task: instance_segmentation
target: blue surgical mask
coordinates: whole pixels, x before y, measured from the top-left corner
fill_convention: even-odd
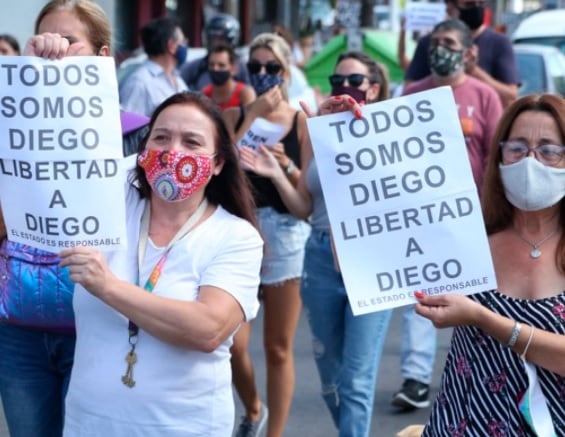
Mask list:
[[[258,74],[250,74],[250,82],[256,93],[258,97],[263,94],[273,87],[280,85],[285,81],[280,75],[273,75],[257,73]]]
[[[188,46],[181,44],[179,44],[176,50],[174,55],[177,62],[177,66],[181,66],[182,65],[186,62],[188,51]]]

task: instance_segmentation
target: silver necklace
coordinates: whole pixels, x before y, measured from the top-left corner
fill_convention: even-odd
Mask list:
[[[518,237],[525,242],[529,244],[533,248],[530,252],[530,258],[536,259],[540,257],[542,252],[539,248],[541,245],[557,233],[558,229],[554,230],[547,235],[541,240],[535,243],[531,242],[522,236],[516,228],[513,228]]]

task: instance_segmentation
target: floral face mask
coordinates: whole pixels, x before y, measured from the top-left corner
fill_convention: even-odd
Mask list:
[[[146,149],[138,155],[138,164],[144,169],[147,180],[154,193],[164,200],[174,202],[185,200],[205,185],[210,179],[212,172],[212,156],[165,150]]]

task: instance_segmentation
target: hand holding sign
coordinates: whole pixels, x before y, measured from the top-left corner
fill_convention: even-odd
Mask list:
[[[24,56],[37,56],[50,59],[60,59],[66,56],[77,56],[82,49],[85,48],[85,44],[81,42],[70,43],[69,39],[59,34],[49,33],[43,33],[32,37],[27,42],[23,52]]]
[[[495,287],[496,283],[477,195],[451,89],[442,87],[427,92],[364,106],[361,118],[354,118],[347,112],[308,119],[308,125],[332,231],[347,292],[354,315],[414,303],[414,291],[425,291],[426,295],[458,292],[467,294]]]
[[[70,279],[74,282],[80,284],[92,294],[103,299],[103,292],[108,289],[108,284],[112,279],[116,279],[107,264],[105,258],[100,251],[84,247],[79,247],[75,248],[62,250],[59,255],[61,259],[60,267],[69,267]]]
[[[309,119],[318,115],[325,115],[348,111],[351,111],[356,118],[361,118],[362,114],[361,109],[361,105],[355,101],[352,97],[345,95],[331,96],[325,99],[319,106],[318,114],[315,114],[307,103],[303,101],[299,102],[301,107]]]
[[[450,294],[434,296],[426,296],[424,293],[413,293],[419,302],[415,307],[416,313],[431,320],[436,328],[444,328],[467,325],[474,325],[481,317],[483,306],[465,296],[457,294]]]

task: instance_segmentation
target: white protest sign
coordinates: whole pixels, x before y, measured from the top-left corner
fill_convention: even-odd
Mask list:
[[[354,28],[358,28],[360,23],[361,4],[360,0],[338,0],[336,4],[336,18],[342,26],[348,29]]]
[[[258,151],[259,145],[274,146],[280,141],[287,128],[283,125],[274,123],[259,117],[260,118],[255,118],[251,125],[247,131],[237,144],[238,147],[247,146]]]
[[[88,160],[29,162],[2,159],[0,163],[0,187],[9,187],[0,189],[1,204],[10,240],[33,246],[52,252],[58,252],[65,248],[80,246],[94,247],[100,250],[113,250],[126,247],[125,212],[125,170],[119,160]],[[54,177],[48,169],[54,164],[67,168]],[[32,173],[36,176],[28,178]]]
[[[0,105],[0,201],[10,240],[34,246],[52,252],[58,252],[64,248],[82,245],[105,250],[126,248],[125,211],[125,167],[122,162],[122,142],[117,85],[112,59],[104,57],[74,57],[56,61],[24,57],[0,60],[0,71],[3,94]]]
[[[432,2],[407,2],[405,8],[405,29],[408,31],[423,31],[432,29],[437,24],[445,19],[446,15],[446,8],[444,2]]]
[[[0,57],[0,80],[2,95],[0,102],[0,158],[31,161],[64,160],[69,158],[69,152],[79,152],[84,159],[122,158],[118,89],[113,57],[76,56],[54,61],[36,57]]]
[[[418,290],[428,294],[454,293],[469,294],[497,287],[478,197],[451,89],[443,87],[362,107],[363,118],[357,119],[348,112],[308,119],[308,125],[340,266],[353,313],[357,315],[414,303],[413,293]]]

